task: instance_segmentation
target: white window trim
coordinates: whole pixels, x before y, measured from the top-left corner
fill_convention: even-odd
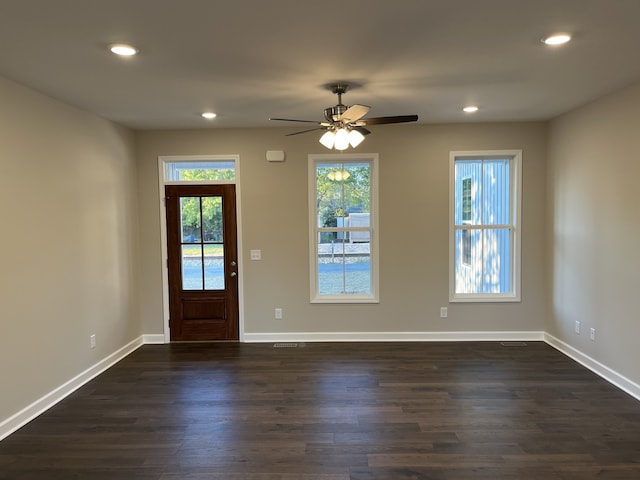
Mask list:
[[[488,150],[484,151],[450,151],[449,210],[449,301],[453,303],[476,302],[521,302],[521,237],[522,179],[522,150]],[[511,184],[513,188],[510,213],[511,217],[510,227],[513,231],[511,250],[512,257],[511,262],[511,293],[505,294],[488,293],[484,294],[455,294],[455,163],[456,159],[489,159],[491,158],[510,158],[512,162],[511,175]]]
[[[308,159],[309,222],[309,235],[310,293],[310,303],[379,303],[379,249],[378,220],[378,200],[379,196],[378,183],[378,154],[370,153],[361,154],[309,154]],[[317,295],[317,257],[318,245],[316,203],[316,164],[321,163],[360,163],[369,161],[371,165],[370,180],[371,197],[370,210],[370,251],[372,291],[370,295],[353,295],[349,294],[337,295]]]
[[[241,213],[240,174],[240,159],[238,154],[231,155],[200,155],[158,156],[158,167],[159,195],[161,255],[162,261],[161,269],[162,273],[162,303],[164,332],[164,343],[170,343],[169,314],[168,260],[165,191],[165,185],[171,185],[180,184],[184,185],[195,184],[236,184],[236,210],[238,269],[238,289],[239,341],[244,342],[244,331],[243,270]],[[235,179],[219,181],[208,180],[196,181],[170,181],[166,179],[167,170],[166,165],[173,162],[216,162],[214,161],[227,162],[232,161],[235,165]]]

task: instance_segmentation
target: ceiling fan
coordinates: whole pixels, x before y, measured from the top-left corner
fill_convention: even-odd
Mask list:
[[[364,118],[369,111],[371,107],[357,104],[350,106],[342,104],[342,96],[348,89],[350,85],[343,83],[329,85],[330,90],[338,96],[338,105],[324,109],[325,121],[321,122],[309,120],[303,120],[279,118],[270,118],[270,120],[281,121],[311,123],[319,126],[313,128],[288,134],[286,136],[291,136],[318,130],[326,130],[319,142],[329,149],[346,150],[350,145],[354,148],[364,140],[364,136],[372,133],[364,126],[371,125],[413,122],[418,120],[418,115],[410,115]]]

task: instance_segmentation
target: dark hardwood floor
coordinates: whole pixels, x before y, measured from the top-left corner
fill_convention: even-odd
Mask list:
[[[273,348],[273,344],[182,344],[145,346],[0,443],[0,479],[23,480],[119,479],[164,480],[399,480],[418,479],[457,480],[511,479],[530,480],[640,479],[640,403],[542,342],[529,342],[527,346],[503,346],[497,342],[464,342],[460,343],[353,343],[309,344],[294,348]]]

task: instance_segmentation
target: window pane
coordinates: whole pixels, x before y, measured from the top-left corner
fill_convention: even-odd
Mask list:
[[[192,162],[168,162],[166,165],[166,177],[167,181],[194,181],[211,180],[215,181],[226,180],[235,180],[235,161],[194,161]]]
[[[482,209],[480,208],[482,195],[482,160],[465,160],[455,162],[455,225],[461,225],[465,224],[478,225],[482,223]]]
[[[358,259],[342,256],[330,260],[326,258],[318,258],[318,294],[325,295],[359,294],[366,295],[371,294],[371,271],[370,256],[364,256]]]
[[[350,294],[367,295],[371,294],[371,259],[369,254],[359,254],[345,258],[345,293]]]
[[[203,276],[202,267],[203,263],[202,258],[202,250],[201,245],[182,245],[182,272],[183,276],[182,280],[183,286],[183,290],[202,290],[203,286]]]
[[[486,229],[484,232],[483,247],[484,253],[483,276],[483,293],[506,293],[511,291],[510,279],[511,267],[511,247],[510,230],[506,229]]]
[[[223,242],[223,236],[222,203],[222,197],[216,196],[214,197],[204,197],[201,199],[202,203],[203,229],[204,242]]]
[[[456,293],[478,294],[485,293],[507,293],[511,291],[511,230],[506,229],[492,229],[476,230],[462,229],[456,231],[456,254],[455,263],[456,276],[455,283]]]
[[[456,231],[455,239],[456,243],[455,254],[455,292],[460,293],[473,294],[482,293],[482,269],[483,265],[482,258],[482,230],[461,229]]]
[[[223,290],[225,285],[224,260],[224,246],[220,244],[205,244],[204,249],[205,253],[204,262],[205,290]]]
[[[321,164],[316,167],[316,184],[318,223],[318,227],[346,227],[345,222],[338,226],[339,219],[347,217],[351,213],[370,213],[370,166],[365,163],[358,163],[348,164],[338,163],[336,164]]]
[[[336,174],[343,171],[342,164],[323,164],[317,166],[316,175],[316,185],[317,203],[318,225],[325,228],[337,226],[337,218],[343,217],[345,213],[344,196],[342,177],[342,172],[339,176],[340,180],[336,180]]]
[[[200,201],[200,197],[183,197],[180,199],[181,217],[182,242],[187,243],[200,242],[201,234],[201,224]]]
[[[318,235],[317,264],[318,286],[318,293],[322,295],[333,295],[342,294],[345,288],[344,281],[344,272],[343,253],[344,243],[338,243],[335,241],[338,232],[333,231],[331,232],[320,232]]]
[[[342,242],[336,242],[337,234],[339,232],[333,231],[324,231],[318,233],[317,256],[319,260],[322,259],[326,261],[330,260],[343,255],[343,246]]]
[[[510,221],[510,160],[488,160],[484,161],[483,176],[483,207],[484,209],[482,223],[486,225],[507,225]]]
[[[342,176],[346,178],[341,182],[344,189],[344,213],[347,214],[355,213],[370,212],[370,169],[368,164],[354,163],[342,165]]]
[[[320,232],[319,237],[317,261],[318,277],[318,294],[325,295],[358,294],[367,295],[372,293],[371,276],[371,257],[369,244],[351,244],[340,242],[320,242],[322,238],[327,236],[336,237],[339,232]]]

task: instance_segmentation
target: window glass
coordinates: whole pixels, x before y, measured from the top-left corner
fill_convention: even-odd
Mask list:
[[[451,157],[453,173],[452,178],[452,276],[450,295],[451,301],[482,301],[519,300],[519,227],[515,220],[519,218],[520,200],[515,193],[519,193],[521,153],[516,150],[502,153],[498,152],[453,152]]]
[[[202,249],[200,244],[194,245],[182,245],[182,272],[183,290],[203,290],[203,268]]]
[[[183,182],[196,181],[227,181],[234,180],[236,176],[234,161],[213,160],[211,161],[170,161],[165,163],[165,177],[166,181],[172,182],[185,181]]]
[[[184,290],[213,290],[224,289],[224,259],[222,201],[222,197],[216,196],[180,197],[182,242],[182,278]]]
[[[354,302],[377,301],[376,273],[377,269],[375,225],[375,196],[373,179],[375,174],[375,157],[349,156],[323,156],[310,156],[310,194],[312,198],[310,216],[312,229],[311,298],[313,302]]]

